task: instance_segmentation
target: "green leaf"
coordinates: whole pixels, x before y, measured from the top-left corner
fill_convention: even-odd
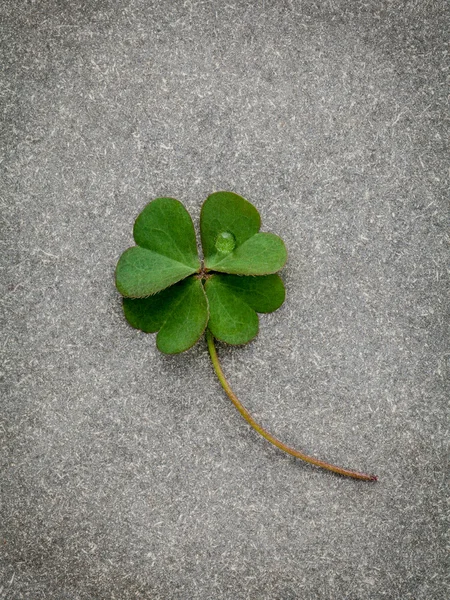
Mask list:
[[[123,306],[125,317],[131,326],[146,333],[152,333],[156,332],[162,327],[171,308],[171,302],[176,302],[183,292],[183,285],[190,279],[186,279],[176,284],[147,298],[131,298],[127,297],[123,298]]]
[[[209,196],[202,207],[201,216],[201,235],[206,269],[227,273],[245,275],[264,275],[274,273],[283,267],[287,258],[287,253],[283,242],[278,236],[268,233],[259,233],[260,223],[259,213],[253,205],[243,198],[231,192],[218,192]]]
[[[222,275],[213,275],[205,281],[205,291],[208,299],[210,316],[208,326],[214,337],[230,344],[244,344],[248,342],[257,335],[259,327],[259,322],[258,317],[254,309],[229,286],[226,283],[226,276]]]
[[[159,350],[165,353],[172,354],[185,351],[196,343],[205,330],[208,322],[208,304],[202,283],[197,277],[192,277],[183,282],[184,292],[180,296],[173,304],[157,336],[157,346]]]
[[[257,209],[249,202],[237,194],[230,192],[217,192],[210,195],[202,206],[200,222],[202,244],[206,268],[212,268],[215,263],[223,258],[227,250],[221,251],[221,239],[225,236],[231,235],[234,240],[234,247],[239,246],[259,231],[261,222]],[[215,246],[217,241],[219,247]]]
[[[197,269],[142,247],[136,246],[125,251],[120,258],[116,268],[116,286],[120,293],[125,297],[140,298],[148,296],[160,291],[194,273]]]
[[[275,273],[283,267],[287,259],[287,252],[284,243],[279,236],[269,233],[257,233],[217,262],[209,267],[216,271],[233,274],[244,275],[263,275]]]
[[[214,276],[220,279],[222,285],[227,287],[231,291],[239,298],[245,302],[258,313],[269,313],[278,309],[283,303],[285,299],[285,288],[283,282],[279,276],[274,274],[263,276],[253,277],[230,275],[222,275]]]
[[[116,284],[124,299],[123,305],[126,318],[131,325],[146,332],[157,332],[157,346],[161,351],[170,354],[185,351],[197,341],[207,326],[217,339],[233,344],[245,344],[257,335],[259,325],[257,312],[270,312],[277,309],[285,299],[284,285],[276,273],[286,262],[287,254],[283,241],[276,235],[269,233],[259,233],[260,217],[255,207],[243,198],[231,192],[218,192],[209,196],[203,205],[201,213],[201,232],[204,254],[205,270],[201,269],[197,253],[195,234],[191,218],[181,203],[171,198],[159,198],[149,203],[135,221],[134,238],[138,245],[125,251],[120,258],[116,270]]]
[[[124,298],[123,306],[126,318],[131,325],[146,332],[154,332],[159,330],[157,337],[157,346],[160,351],[169,354],[173,354],[185,351],[196,343],[205,330],[208,320],[208,305],[202,283],[197,277],[190,277],[177,284],[151,297],[139,299]]]
[[[198,257],[194,227],[190,215],[179,201],[172,198],[158,198],[148,204],[136,219],[133,232],[135,241],[139,246],[128,249],[120,258],[116,270],[116,285],[121,294],[126,297],[146,297],[162,290],[167,287],[200,270],[200,262]]]
[[[136,244],[147,249],[188,266],[196,270],[200,268],[194,227],[191,217],[181,202],[172,198],[158,198],[149,203],[139,215],[135,222],[133,233]]]

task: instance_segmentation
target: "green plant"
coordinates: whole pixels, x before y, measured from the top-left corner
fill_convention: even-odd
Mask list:
[[[255,421],[233,392],[221,369],[213,338],[231,344],[246,344],[258,334],[258,313],[269,313],[280,307],[285,300],[285,289],[282,281],[276,273],[283,267],[287,259],[286,247],[280,237],[270,233],[260,233],[260,216],[256,208],[245,199],[231,192],[216,192],[208,197],[202,206],[200,224],[203,260],[199,260],[194,227],[190,216],[180,201],[170,198],[158,198],[149,203],[136,219],[133,234],[137,245],[126,250],[119,259],[116,270],[116,286],[123,297],[123,306],[126,319],[134,327],[148,333],[157,332],[156,342],[159,350],[169,354],[180,353],[192,347],[204,333],[214,369],[225,391],[245,420],[265,438],[280,449],[307,462],[342,475],[362,480],[375,481],[376,476],[341,468],[304,454],[286,445],[270,434]]]

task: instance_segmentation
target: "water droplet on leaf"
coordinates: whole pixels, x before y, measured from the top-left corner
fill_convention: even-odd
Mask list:
[[[227,232],[221,232],[216,239],[215,246],[219,253],[229,253],[233,251],[236,245],[236,241],[234,236],[232,233],[225,231]]]

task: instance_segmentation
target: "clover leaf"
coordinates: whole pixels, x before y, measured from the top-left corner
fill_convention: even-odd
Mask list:
[[[151,201],[136,219],[133,234],[137,245],[129,249],[121,256],[116,269],[116,286],[124,298],[124,314],[131,325],[146,332],[158,332],[157,345],[162,352],[172,354],[187,350],[199,340],[208,325],[215,337],[230,344],[245,344],[258,334],[258,313],[275,311],[285,299],[283,282],[275,273],[283,267],[288,256],[282,239],[273,234],[260,232],[260,216],[255,207],[242,197],[230,192],[218,192],[208,197],[201,210],[201,236],[204,255],[203,266],[198,256],[194,226],[188,213],[179,201],[171,198],[161,198]]]
[[[116,270],[116,285],[123,298],[124,315],[131,326],[148,333],[157,332],[156,342],[159,350],[168,354],[180,353],[192,347],[205,332],[208,348],[215,371],[226,392],[243,417],[265,438],[282,450],[315,465],[353,478],[374,481],[377,477],[330,465],[285,445],[257,424],[232,391],[221,369],[214,343],[214,338],[230,344],[246,344],[257,335],[259,324],[258,313],[269,313],[279,308],[285,300],[284,284],[277,273],[286,263],[287,255],[284,243],[276,234],[260,232],[261,220],[257,209],[249,202],[235,193],[222,191],[211,194],[201,207],[200,228],[203,257],[199,258],[194,227],[190,215],[178,200],[171,198],[159,198],[150,202],[136,219],[133,234],[136,245],[125,251],[119,259]]]
[[[197,250],[195,233],[192,221],[184,206],[177,200],[170,198],[160,198],[149,203],[137,218],[134,226],[133,235],[137,245],[127,250],[120,258],[116,271],[116,284],[119,291],[124,297],[139,298],[154,294],[174,284],[192,274],[199,271],[200,265]]]

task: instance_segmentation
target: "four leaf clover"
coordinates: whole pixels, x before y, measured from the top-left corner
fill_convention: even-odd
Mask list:
[[[200,223],[203,256],[201,260],[198,254],[195,231],[191,218],[182,204],[173,198],[158,198],[149,203],[136,219],[133,232],[136,245],[125,251],[120,258],[116,270],[116,285],[123,298],[125,317],[132,326],[145,332],[157,332],[157,347],[164,353],[173,354],[185,351],[194,345],[206,330],[207,344],[213,367],[224,390],[244,419],[267,440],[281,450],[309,463],[347,477],[368,481],[376,481],[376,476],[340,467],[310,456],[283,443],[257,423],[233,392],[221,368],[214,342],[214,338],[232,344],[245,344],[257,335],[259,322],[257,313],[269,313],[280,307],[285,299],[284,284],[276,273],[285,265],[287,254],[283,241],[273,233],[259,233],[261,222],[259,214],[253,205],[235,193],[221,191],[211,194],[202,205]]]
[[[180,202],[172,198],[158,198],[149,203],[136,219],[133,234],[137,245],[125,251],[120,258],[116,270],[116,286],[124,298],[123,305],[126,318],[132,326],[145,332],[157,332],[157,347],[164,353],[173,354],[187,350],[197,342],[207,327],[216,339],[232,344],[246,344],[258,334],[258,313],[272,312],[281,306],[285,298],[285,289],[282,281],[276,273],[284,266],[287,258],[286,248],[280,237],[270,233],[259,233],[261,221],[258,211],[250,202],[233,192],[217,192],[210,195],[204,203],[201,211],[200,224],[203,260],[199,258],[194,227],[190,215]]]

